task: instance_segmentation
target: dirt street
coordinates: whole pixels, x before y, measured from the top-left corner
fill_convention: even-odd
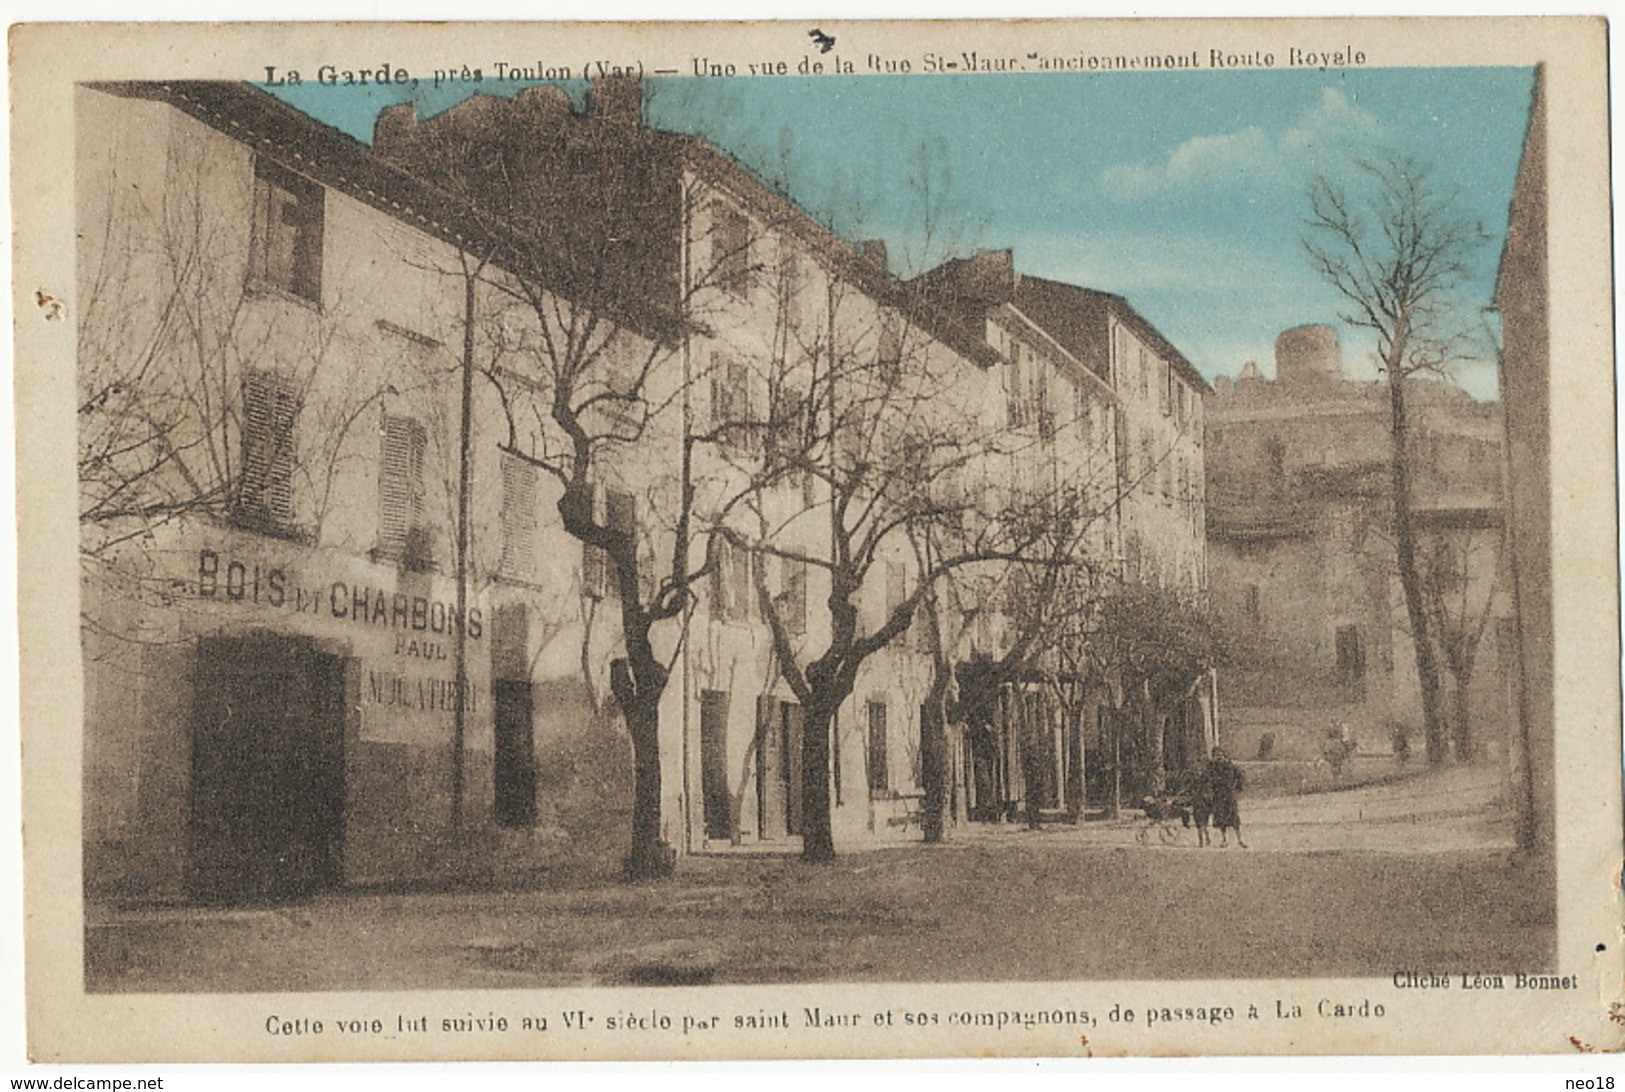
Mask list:
[[[92,908],[87,929],[87,986],[98,991],[253,991],[841,981],[943,981],[1385,975],[1412,966],[1526,970],[1547,964],[1553,939],[1550,880],[1539,866],[1511,852],[1492,777],[1453,770],[1396,784],[1304,796],[1243,800],[1244,833],[1252,849],[1198,849],[1188,832],[1138,845],[1133,821],[1026,831],[1017,827],[977,827],[944,846],[853,847],[831,866],[805,866],[793,858],[740,854],[684,859],[677,879],[660,885],[581,882],[528,891],[346,892],[274,909]]]

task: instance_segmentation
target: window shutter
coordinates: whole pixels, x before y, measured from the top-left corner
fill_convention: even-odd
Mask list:
[[[883,625],[905,600],[907,594],[906,587],[907,574],[903,564],[895,561],[886,561],[886,581],[885,614],[881,621]]]
[[[255,511],[261,508],[273,455],[273,396],[268,378],[261,375],[249,375],[244,384],[242,431],[242,474],[239,492],[241,505]]]
[[[712,575],[712,594],[711,615],[714,620],[729,621],[747,620],[750,616],[751,574],[752,555],[724,539],[718,543],[718,564]]]
[[[724,539],[718,539],[716,547],[716,567],[711,571],[710,584],[710,615],[713,621],[727,620],[729,614],[727,607],[727,574],[731,563],[732,545]]]
[[[730,579],[730,603],[732,616],[735,620],[748,621],[752,616],[751,606],[753,595],[751,568],[753,556],[748,550],[734,550],[731,555],[732,559]]]
[[[537,499],[537,474],[535,466],[510,455],[504,458],[502,465],[502,499],[501,518],[502,540],[501,570],[508,575],[520,579],[531,579],[535,572],[535,534],[538,524]]]
[[[244,380],[242,418],[242,470],[238,493],[238,505],[241,513],[255,522],[286,526],[293,521],[292,481],[294,464],[294,435],[297,413],[297,399],[287,382],[278,376],[262,372],[249,374]]]
[[[791,635],[801,635],[807,631],[807,566],[805,562],[785,559],[782,566],[784,581],[784,603],[783,615],[786,628]]]
[[[611,530],[629,535],[636,544],[637,534],[636,497],[632,494],[614,490],[607,490],[604,495],[604,522]],[[604,589],[607,596],[619,596],[619,582],[607,554],[599,551],[604,563]]]
[[[878,793],[888,791],[890,783],[889,776],[887,708],[884,702],[871,701],[867,703],[868,721],[868,780],[870,791]]]
[[[750,244],[750,226],[748,217],[720,201],[713,206],[713,225],[712,254],[713,274],[719,287],[734,295],[744,295],[749,287],[751,275]]]
[[[405,552],[409,543],[423,526],[424,486],[427,441],[426,432],[421,422],[411,417],[388,415],[384,419],[379,479],[379,549],[397,555]]]
[[[271,286],[320,303],[324,210],[324,190],[319,184],[264,159],[256,160],[251,261],[251,275]]]
[[[596,599],[605,598],[609,584],[607,557],[601,549],[590,544],[582,543],[582,578],[583,592],[586,596]],[[594,490],[594,519],[600,522],[603,518],[604,500],[602,490]]]
[[[887,314],[882,317],[878,351],[878,363],[881,376],[889,383],[894,383],[901,377],[903,349],[903,337],[899,320],[891,314]]]

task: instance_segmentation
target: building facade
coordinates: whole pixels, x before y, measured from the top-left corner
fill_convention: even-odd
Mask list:
[[[1237,640],[1237,662],[1221,686],[1226,741],[1241,757],[1318,758],[1330,737],[1347,738],[1362,752],[1383,752],[1421,742],[1420,692],[1389,522],[1392,492],[1391,441],[1387,385],[1344,378],[1336,333],[1329,326],[1311,325],[1285,330],[1277,339],[1272,380],[1250,363],[1235,380],[1220,379],[1208,415],[1209,558],[1214,606]],[[1444,640],[1454,640],[1460,670],[1445,670],[1445,691],[1464,703],[1446,711],[1468,734],[1465,748],[1504,754],[1503,695],[1498,692],[1508,604],[1499,542],[1501,522],[1501,421],[1499,409],[1443,384],[1416,383],[1410,388],[1412,492],[1429,605]]]
[[[1554,847],[1554,743],[1555,739],[1552,580],[1550,385],[1551,375],[1549,276],[1547,249],[1547,149],[1543,70],[1537,68],[1528,124],[1509,214],[1508,232],[1498,273],[1495,301],[1500,314],[1503,343],[1499,380],[1505,408],[1506,502],[1506,548],[1515,621],[1507,634],[1509,654],[1503,667],[1512,693],[1507,707],[1514,712],[1513,784],[1519,846],[1550,853]]]
[[[1059,762],[1071,794],[1042,792],[1045,805],[1115,809],[1183,775],[1207,754],[1217,738],[1213,664],[1147,666],[1131,653],[1115,661],[1098,650],[1115,643],[1100,632],[1111,624],[1094,606],[1105,600],[1126,606],[1132,597],[1114,591],[1139,589],[1141,607],[1167,613],[1205,612],[1207,593],[1203,401],[1210,388],[1189,361],[1120,296],[1020,273],[1010,251],[990,251],[942,265],[917,280],[920,290],[964,324],[982,323],[1008,362],[1004,386],[1012,429],[1029,428],[1046,447],[1039,464],[1070,481],[1083,494],[1088,526],[1080,532],[1075,556],[1088,574],[1088,586],[1078,592],[1086,605],[1069,632],[1051,632],[1038,663],[1077,688],[1070,702],[1066,686],[1052,687],[1061,697],[1036,703],[1059,728],[1041,752],[1072,756]],[[1091,653],[1067,660],[1068,644],[1085,645]],[[997,648],[973,650],[977,660],[997,657]],[[1020,737],[1021,724],[1005,725],[1004,738]]]
[[[240,84],[134,84],[82,87],[77,99],[85,698],[85,877],[98,897],[233,899],[283,896],[345,884],[535,875],[581,862],[613,866],[624,850],[633,808],[632,750],[614,698],[626,605],[676,604],[648,633],[669,675],[659,699],[659,836],[677,852],[794,838],[803,826],[805,690],[798,681],[844,619],[825,605],[843,580],[858,638],[906,624],[860,664],[831,723],[828,778],[835,838],[915,837],[926,779],[926,702],[1016,639],[1015,564],[984,560],[931,584],[929,628],[921,575],[1003,519],[1075,506],[1067,555],[1102,580],[1121,581],[1131,533],[1134,576],[1201,593],[1200,382],[1182,358],[1117,298],[1049,284],[1105,325],[1090,335],[1023,307],[1021,283],[971,320],[887,271],[882,247],[848,245],[706,143],[644,128],[636,81],[600,80],[579,112],[555,89],[533,88],[512,101],[476,97],[432,120],[386,110],[369,149]],[[953,730],[947,762],[951,817],[1004,818],[1019,803],[1076,817],[1123,685],[1069,673],[1089,703],[1018,733]],[[593,522],[636,544],[636,583],[564,527],[562,505],[576,467],[587,467]],[[1027,716],[1038,687],[1025,681],[995,701],[1003,726]]]

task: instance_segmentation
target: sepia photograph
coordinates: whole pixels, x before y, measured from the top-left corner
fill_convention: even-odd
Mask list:
[[[1603,22],[1559,19],[1496,35],[1493,24],[864,24],[409,29],[380,36],[189,28],[232,47],[206,61],[121,63],[111,49],[51,77],[58,127],[13,137],[17,267],[21,562],[56,574],[22,592],[31,1034],[39,1060],[851,1056],[1612,1050],[1621,1046],[1619,688],[1608,264],[1606,135]],[[20,181],[49,160],[63,172],[65,222],[47,222]],[[1466,1005],[1527,1029],[1499,1047],[1467,1027],[1419,1047]],[[13,32],[14,79],[67,48],[25,26]],[[220,1012],[210,1036],[166,1042],[162,1013]],[[29,683],[48,647],[74,663],[71,696]],[[66,1011],[123,1013],[103,1043]]]

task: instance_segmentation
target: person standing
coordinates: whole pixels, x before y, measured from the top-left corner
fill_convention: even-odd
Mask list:
[[[1212,810],[1211,823],[1221,834],[1221,848],[1228,845],[1227,830],[1234,830],[1238,844],[1243,848],[1247,848],[1242,838],[1237,797],[1243,786],[1244,779],[1242,771],[1228,757],[1223,748],[1215,747],[1206,769],[1207,801]]]

